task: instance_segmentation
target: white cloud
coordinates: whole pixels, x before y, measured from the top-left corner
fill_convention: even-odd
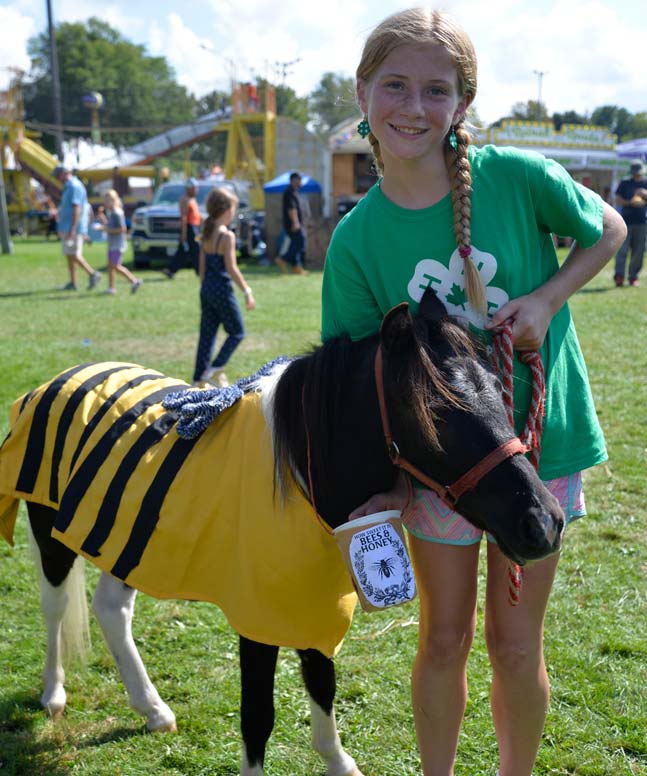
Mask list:
[[[106,5],[102,0],[55,0],[55,22],[84,20],[93,15],[106,20],[129,40],[146,46],[149,53],[166,57],[175,70],[178,80],[197,96],[216,89],[228,89],[233,63],[239,80],[250,80],[259,75],[282,81],[279,63],[295,63],[286,67],[286,82],[302,96],[313,90],[326,70],[354,74],[365,36],[386,15],[413,3],[400,0],[327,0],[315,8],[306,0],[244,0],[203,0],[180,7],[176,13],[164,13],[168,6],[155,0],[141,0],[137,4],[116,0]],[[447,0],[446,6],[465,27],[474,41],[479,61],[479,91],[475,105],[481,118],[489,123],[508,113],[513,103],[536,99],[539,86],[535,70],[547,71],[542,80],[542,97],[550,113],[572,109],[585,113],[605,104],[617,104],[633,112],[647,110],[643,69],[640,64],[647,28],[644,0],[625,0],[616,8],[614,0],[534,0],[492,0],[484,3],[473,0]],[[40,0],[0,0],[0,67],[9,65],[29,69],[26,40],[46,29],[45,4]]]
[[[27,54],[27,40],[37,32],[33,18],[21,11],[19,7],[6,6],[0,6],[0,89],[6,89],[13,74],[6,68],[17,68],[27,73],[30,67],[30,60]]]

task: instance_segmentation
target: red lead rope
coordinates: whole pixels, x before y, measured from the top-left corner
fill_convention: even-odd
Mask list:
[[[545,374],[542,360],[539,351],[520,351],[519,356],[520,360],[529,367],[532,373],[532,393],[528,417],[524,429],[519,438],[530,448],[530,461],[536,470],[538,469],[542,435],[545,394]],[[514,352],[510,325],[505,324],[493,337],[494,365],[500,372],[500,377],[503,387],[503,394],[510,424],[514,429],[513,368]],[[518,605],[523,583],[523,570],[518,564],[510,563],[508,567],[508,599],[510,604],[514,606]]]

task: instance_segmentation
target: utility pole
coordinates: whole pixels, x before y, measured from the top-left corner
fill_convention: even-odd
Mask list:
[[[542,81],[544,76],[548,74],[548,71],[535,70],[533,71],[536,76],[537,74],[538,82],[538,104],[541,105],[542,101]]]
[[[56,151],[60,162],[64,163],[62,120],[61,97],[60,82],[53,16],[51,4],[51,0],[46,0],[48,21],[48,32],[50,48],[50,70],[52,83],[53,116],[54,118]]]

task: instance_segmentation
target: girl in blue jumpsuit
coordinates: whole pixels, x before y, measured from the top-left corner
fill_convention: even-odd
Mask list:
[[[215,188],[208,196],[206,206],[208,216],[204,223],[199,258],[199,265],[201,313],[200,333],[193,379],[193,385],[224,387],[229,384],[223,369],[236,348],[244,338],[245,333],[241,309],[234,293],[234,282],[244,294],[247,310],[256,308],[251,288],[247,284],[237,264],[235,246],[235,233],[228,228],[234,218],[239,200],[228,190]],[[227,337],[213,360],[217,331],[222,324]]]

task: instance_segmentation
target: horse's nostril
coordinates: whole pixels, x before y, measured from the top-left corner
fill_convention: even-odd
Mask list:
[[[544,514],[543,521],[543,525],[546,538],[551,545],[559,544],[564,530],[564,520],[562,516],[557,516],[550,512]]]

